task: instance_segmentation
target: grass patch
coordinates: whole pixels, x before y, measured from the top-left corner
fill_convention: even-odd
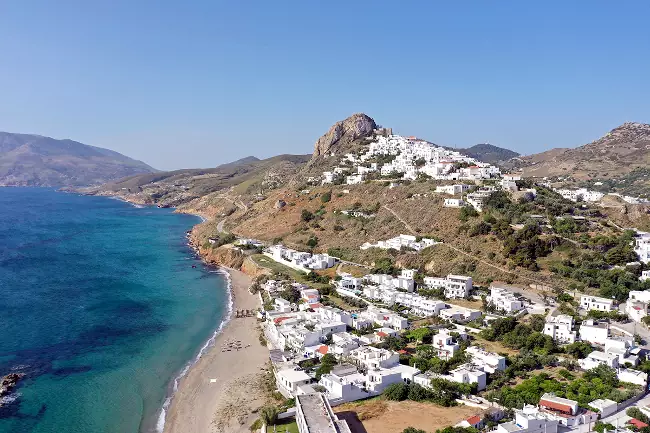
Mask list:
[[[292,419],[281,422],[276,423],[274,427],[277,433],[299,433],[298,427],[295,420]],[[273,427],[269,427],[269,431],[274,431]]]

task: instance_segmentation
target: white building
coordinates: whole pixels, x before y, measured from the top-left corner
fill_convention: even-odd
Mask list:
[[[444,203],[444,207],[457,208],[467,206],[467,204],[463,199],[451,198],[445,198]]]
[[[421,386],[432,389],[431,380],[435,378],[438,378],[458,383],[471,384],[476,384],[477,391],[481,391],[485,389],[486,385],[487,377],[486,373],[468,364],[464,364],[449,372],[449,374],[441,375],[428,372],[418,374],[414,377],[413,382]]]
[[[320,270],[329,268],[335,265],[338,260],[334,257],[324,254],[313,254],[306,252],[302,252],[291,249],[281,245],[273,245],[266,251],[263,254],[278,262],[297,270],[304,272],[309,272],[313,270]]]
[[[549,336],[559,343],[567,344],[571,344],[575,342],[578,334],[573,330],[574,322],[573,317],[568,315],[559,315],[554,317],[552,316],[547,318],[543,333]]]
[[[626,303],[625,309],[626,313],[630,318],[632,320],[639,322],[646,316],[648,315],[648,305],[650,302],[650,291],[630,291],[628,295],[628,299]]]
[[[505,357],[493,352],[489,352],[477,346],[472,346],[467,348],[465,352],[470,355],[472,359],[471,363],[476,366],[481,370],[487,373],[493,373],[497,371],[504,371],[506,367],[506,359]]]
[[[470,189],[470,185],[462,184],[455,184],[453,185],[449,185],[437,186],[435,190],[436,193],[442,193],[452,195],[459,195]]]
[[[430,246],[437,244],[438,242],[429,238],[423,238],[418,241],[416,236],[401,234],[398,236],[384,241],[380,241],[374,244],[367,242],[360,246],[360,249],[365,250],[370,248],[391,249],[399,250],[403,247],[419,251]]]
[[[446,329],[442,329],[433,338],[432,344],[432,348],[437,351],[437,356],[444,360],[449,360],[460,350],[460,346],[458,344]]]
[[[567,199],[575,202],[580,201],[591,202],[595,202],[601,200],[604,196],[604,194],[596,191],[591,191],[584,188],[581,188],[576,190],[562,189],[555,190],[560,195]]]
[[[515,410],[515,420],[510,422],[499,424],[494,432],[503,433],[557,433],[558,429],[559,421],[556,416],[539,410],[537,407],[530,405],[524,405],[523,410]]]
[[[609,336],[609,324],[605,322],[600,322],[589,319],[591,320],[586,320],[580,325],[579,331],[580,339],[589,343],[604,346],[606,341]]]
[[[618,368],[619,364],[617,355],[612,353],[608,353],[601,351],[593,351],[585,358],[578,361],[579,364],[582,369],[587,370],[597,367],[600,365],[605,365],[612,368]]]
[[[431,277],[424,277],[424,284],[431,288],[444,289],[445,297],[450,299],[459,298],[466,298],[469,294],[473,286],[472,283],[472,278],[468,276],[464,276],[449,274],[445,278]]]
[[[294,397],[300,386],[307,384],[312,380],[305,372],[292,369],[287,369],[276,372],[276,383],[281,393],[289,398]]]
[[[334,413],[327,399],[320,393],[301,395],[296,396],[296,421],[299,433],[350,433],[351,431],[346,421],[338,418]]]
[[[634,252],[639,256],[639,260],[646,264],[650,262],[650,233],[642,232],[637,232],[637,236],[635,240],[635,245]]]
[[[582,295],[580,304],[582,308],[588,311],[590,310],[594,310],[606,312],[610,312],[613,311],[614,304],[614,300],[605,298],[588,295]]]
[[[524,308],[522,302],[510,291],[504,287],[492,284],[490,288],[491,290],[490,295],[485,299],[490,303],[498,310],[510,314],[520,311]]]
[[[439,311],[439,316],[444,319],[450,321],[457,322],[461,323],[468,322],[475,320],[481,317],[482,313],[481,311],[473,309],[456,306],[450,306],[449,308],[443,309]]]

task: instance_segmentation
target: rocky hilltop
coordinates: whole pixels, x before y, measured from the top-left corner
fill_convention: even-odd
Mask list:
[[[322,136],[317,141],[314,146],[313,158],[333,153],[338,153],[337,151],[351,144],[358,139],[370,136],[378,126],[372,118],[363,113],[356,113],[345,119],[337,122]]]
[[[0,132],[0,186],[78,186],[100,184],[113,180],[141,173],[156,172],[153,168],[142,162],[127,157],[117,152],[66,139],[60,140],[38,135],[22,134]]]
[[[602,137],[592,142],[576,148],[568,149],[562,148],[554,149],[538,154],[516,158],[510,162],[513,168],[523,168],[524,175],[540,177],[549,176],[571,176],[577,179],[610,178],[626,174],[638,168],[646,167],[650,162],[650,125],[642,123],[629,122],[613,129]]]

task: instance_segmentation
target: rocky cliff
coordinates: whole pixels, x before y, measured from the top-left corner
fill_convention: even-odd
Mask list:
[[[356,113],[345,119],[337,122],[322,136],[317,141],[314,146],[313,158],[326,155],[332,153],[339,153],[337,150],[350,144],[360,138],[371,136],[373,130],[377,129],[377,125],[373,119],[365,114],[361,113]]]

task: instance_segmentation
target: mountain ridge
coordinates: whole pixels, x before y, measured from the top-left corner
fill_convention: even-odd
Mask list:
[[[56,139],[42,135],[5,132],[0,132],[0,186],[79,186],[102,183],[134,174],[157,171],[143,162],[133,159],[112,150],[86,144],[70,139]]]

